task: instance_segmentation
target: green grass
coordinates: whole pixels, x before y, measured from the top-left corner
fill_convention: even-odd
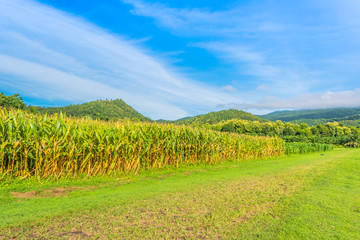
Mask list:
[[[117,177],[91,178],[85,181],[79,180],[62,180],[58,182],[37,182],[30,180],[16,180],[10,184],[2,183],[0,190],[0,239],[16,238],[21,239],[37,238],[58,239],[210,239],[359,239],[360,217],[360,149],[337,149],[331,152],[289,156],[276,158],[219,164],[214,166],[200,166],[187,168],[160,170],[145,172],[125,178]],[[37,191],[33,198],[13,198],[11,192],[29,192]],[[62,193],[65,196],[51,197],[57,193],[48,189],[72,187],[74,191]]]
[[[325,170],[324,174],[319,175],[308,187],[292,198],[292,202],[289,203],[290,207],[283,219],[284,225],[281,229],[279,236],[284,239],[292,238],[297,239],[360,239],[360,158],[359,151],[352,151],[351,154],[347,154],[343,161],[333,163],[333,167]]]

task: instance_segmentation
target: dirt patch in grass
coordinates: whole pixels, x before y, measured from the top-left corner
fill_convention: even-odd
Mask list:
[[[187,176],[188,176],[194,173],[205,172],[208,170],[200,169],[196,169],[198,170],[193,170],[182,173]],[[215,166],[214,169],[216,169]]]
[[[173,174],[160,175],[159,178],[161,178],[161,179],[173,176],[175,174],[171,173]]]
[[[72,239],[85,239],[92,238],[92,235],[89,234],[81,230],[75,230],[73,231],[72,231],[61,233],[55,235],[56,237]]]
[[[57,188],[45,190],[46,191],[42,192],[40,196],[43,197],[63,197],[69,195],[67,194],[73,191],[86,189],[82,187],[69,187],[67,188]]]
[[[18,192],[11,192],[12,197],[21,198],[32,198],[37,197],[35,196],[39,193],[35,191],[31,191],[29,192],[22,193]]]
[[[24,198],[24,199],[29,198],[33,198],[40,197],[38,198],[53,197],[63,197],[68,196],[69,193],[77,190],[81,190],[94,188],[96,187],[90,187],[86,188],[82,187],[71,187],[63,188],[57,187],[59,188],[46,189],[48,190],[40,191],[33,191],[21,193],[22,192],[11,192],[11,196],[17,198]]]

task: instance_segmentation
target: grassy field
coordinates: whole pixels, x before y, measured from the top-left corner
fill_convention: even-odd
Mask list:
[[[85,181],[79,180],[61,180],[57,182],[45,181],[40,183],[29,180],[19,180],[0,183],[0,239],[14,238],[19,239],[196,239],[360,239],[360,149],[337,149],[331,152],[289,156],[266,159],[224,163],[213,166],[200,166],[183,169],[168,168],[167,170],[156,170],[126,177],[93,177]]]

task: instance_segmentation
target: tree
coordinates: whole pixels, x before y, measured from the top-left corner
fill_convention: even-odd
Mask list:
[[[20,94],[15,94],[8,96],[6,96],[2,91],[0,94],[0,106],[10,108],[16,108],[23,109],[27,106],[26,105],[23,101],[23,99],[18,95]]]
[[[235,132],[235,126],[233,122],[232,122],[225,124],[221,129],[221,131],[226,132]]]

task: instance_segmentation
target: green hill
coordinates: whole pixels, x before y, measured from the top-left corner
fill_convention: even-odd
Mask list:
[[[220,122],[223,121],[234,119],[239,119],[253,121],[265,122],[268,120],[263,119],[252,114],[244,111],[234,109],[230,109],[228,110],[224,110],[216,112],[211,112],[207,114],[195,116],[196,117],[185,118],[174,121],[174,123],[178,124],[189,125],[200,125],[208,123],[209,124],[215,124]]]
[[[126,118],[133,119],[137,119],[141,121],[152,121],[148,118],[139,113],[130,106],[120,99],[115,100],[99,100],[81,104],[79,105],[71,105],[63,107],[50,107],[46,108],[40,107],[38,109],[40,113],[46,113],[51,114],[58,113],[62,112],[69,116],[78,117],[90,117],[94,119],[107,120],[117,120]]]
[[[350,118],[342,120],[355,120],[357,119],[356,115],[360,114],[360,108],[333,108],[331,109],[306,110],[286,111],[279,111],[271,113],[264,115],[260,115],[259,117],[273,121],[280,120],[284,122],[289,122],[297,120],[301,120],[312,119],[310,120],[322,119],[320,122],[326,121],[324,122],[332,121],[335,119]],[[353,115],[355,119],[350,119]]]

